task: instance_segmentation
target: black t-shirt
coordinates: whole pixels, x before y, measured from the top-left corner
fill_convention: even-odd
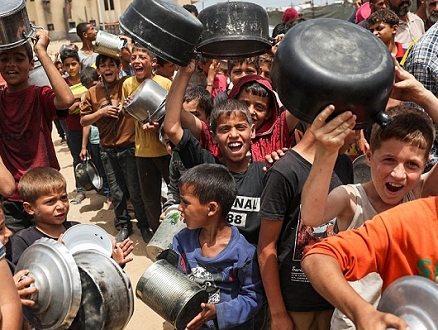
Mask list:
[[[326,310],[332,307],[311,285],[301,268],[300,261],[303,255],[311,245],[332,232],[333,224],[327,224],[317,228],[302,225],[299,220],[301,195],[303,187],[311,168],[311,164],[292,149],[289,149],[281,159],[276,162],[266,174],[264,182],[265,186],[261,199],[261,209],[259,214],[261,219],[279,221],[284,221],[277,246],[277,252],[281,289],[286,308],[291,311],[306,312],[311,311]],[[342,184],[337,175],[333,173],[330,186],[330,190]]]
[[[251,162],[245,172],[239,173],[230,171],[237,185],[238,194],[234,203],[227,217],[228,223],[236,226],[249,243],[257,245],[260,225],[260,218],[258,213],[260,208],[260,199],[263,189],[263,181],[264,173],[262,169],[265,163],[261,162]],[[184,130],[183,136],[179,144],[172,149],[178,152],[183,163],[186,168],[190,168],[203,163],[208,163],[223,164],[211,154],[211,153],[200,146],[199,142],[188,130]]]

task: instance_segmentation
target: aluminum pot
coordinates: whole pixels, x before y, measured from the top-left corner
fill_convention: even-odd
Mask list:
[[[95,42],[95,52],[101,54],[115,58],[119,58],[122,50],[126,45],[127,41],[120,38],[116,35],[100,30],[97,34]]]
[[[29,85],[43,86],[46,85],[52,87],[49,79],[46,73],[44,68],[38,58],[35,55],[34,60],[34,69],[30,71],[29,72],[29,76],[28,81]]]
[[[35,32],[35,27],[30,22],[26,8],[26,4],[25,0],[8,0],[0,2],[0,50],[13,48],[22,45],[28,41],[28,38],[33,36]]]
[[[93,189],[97,191],[101,190],[103,186],[103,182],[101,177],[95,164],[91,159],[86,159],[76,165],[75,170],[75,176],[78,182],[83,189],[87,191],[93,190]]]
[[[145,304],[170,323],[178,330],[184,330],[186,326],[195,316],[201,312],[200,304],[208,302],[208,293],[197,284],[186,276],[166,260],[161,259],[151,264],[138,281],[136,289],[136,296],[142,300]]]
[[[76,316],[69,330],[80,330],[84,329],[103,330],[109,329],[114,330],[120,330],[125,328],[133,313],[134,307],[132,286],[128,277],[114,260],[97,251],[80,251],[72,254],[79,270],[82,289],[82,297],[80,307]]]
[[[142,82],[132,95],[132,101],[124,107],[126,112],[127,112],[141,123],[145,123],[149,121],[159,121],[165,116],[165,100],[168,92],[157,83],[151,79],[147,79]]]
[[[393,314],[405,320],[408,324],[411,330],[438,330],[438,315],[437,311],[438,291],[438,285],[433,281],[420,276],[404,276],[391,283],[383,293],[377,309],[380,311]]]
[[[239,58],[249,57],[259,55],[267,52],[272,46],[269,40],[269,19],[266,10],[262,7],[254,3],[248,2],[221,2],[203,9],[199,14],[198,19],[204,24],[204,29],[201,35],[201,40],[197,49],[205,57],[220,59]]]
[[[82,293],[81,281],[78,268],[73,257],[64,245],[50,238],[41,238],[24,251],[19,260],[16,267],[16,272],[24,269],[28,269],[30,273],[26,276],[35,278],[34,286],[38,288],[39,292],[29,297],[37,303],[31,307],[23,306],[24,317],[34,326],[38,329],[68,329],[76,316],[80,306]]]
[[[123,32],[141,45],[160,57],[166,60],[181,66],[187,66],[195,55],[194,50],[198,43],[203,27],[202,23],[190,13],[181,6],[170,0],[134,0],[128,7],[119,19],[119,24],[120,28]]]
[[[361,27],[343,20],[324,18],[318,18],[301,23],[290,29],[280,43],[271,67],[271,77],[281,101],[290,112],[303,121],[311,123],[318,113],[331,103],[336,107],[332,117],[350,109],[357,116],[356,129],[367,127],[376,122],[384,127],[391,122],[391,118],[384,111],[392,89],[395,72],[393,59],[385,45],[377,38]]]

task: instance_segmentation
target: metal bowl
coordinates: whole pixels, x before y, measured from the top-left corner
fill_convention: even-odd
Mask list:
[[[97,251],[107,256],[107,257],[111,257],[112,253],[112,243],[110,238],[106,231],[100,227],[96,225],[90,224],[79,224],[71,227],[62,235],[62,240],[72,255],[80,251],[91,251],[89,250]]]
[[[91,159],[87,159],[76,165],[75,170],[75,176],[77,180],[80,185],[84,190],[88,191],[93,189],[97,191],[101,190],[103,186],[103,181],[99,173],[97,168],[94,163]]]

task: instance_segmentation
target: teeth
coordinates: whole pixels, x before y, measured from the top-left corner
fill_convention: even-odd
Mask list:
[[[404,185],[392,183],[388,183],[388,185],[398,188],[402,187]]]
[[[239,143],[235,142],[237,143],[231,143],[230,142],[229,147],[240,147],[241,145],[241,143]]]

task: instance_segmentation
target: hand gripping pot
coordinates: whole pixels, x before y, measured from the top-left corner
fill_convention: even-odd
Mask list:
[[[391,121],[391,117],[384,113],[393,85],[395,71],[393,60],[387,48],[381,41],[366,30],[355,24],[336,19],[320,18],[306,21],[290,29],[279,44],[271,69],[271,76],[281,101],[290,112],[298,118],[310,124],[314,119],[327,105],[331,104],[335,105],[335,111],[331,118],[350,109],[357,117],[355,129],[367,127],[376,122],[383,127],[387,126]]]
[[[195,17],[181,6],[170,0],[134,0],[128,7],[119,19],[119,25],[121,30],[135,41],[153,53],[166,60],[181,66],[187,66],[195,56],[195,49],[199,41],[199,37],[202,31],[203,27],[202,23]]]

